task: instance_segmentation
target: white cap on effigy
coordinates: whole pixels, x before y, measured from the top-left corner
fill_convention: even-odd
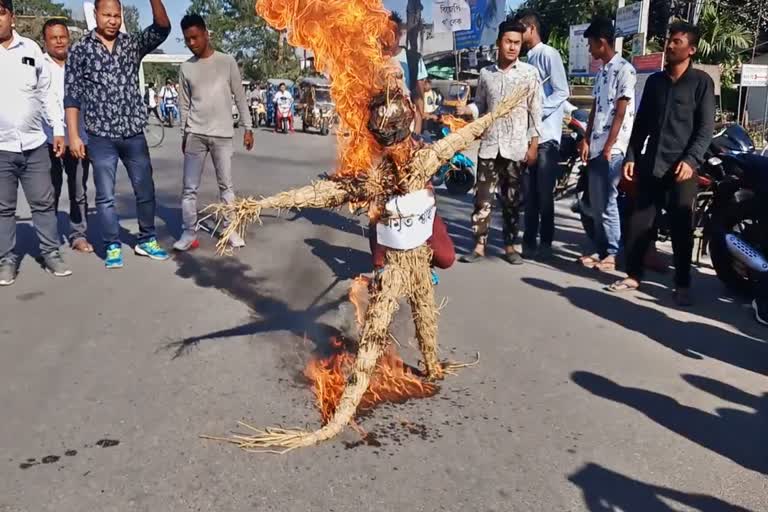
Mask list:
[[[384,214],[377,224],[377,239],[379,244],[392,249],[403,250],[413,249],[425,243],[432,235],[436,205],[433,192],[427,189],[423,189],[407,194],[393,197],[387,202]]]

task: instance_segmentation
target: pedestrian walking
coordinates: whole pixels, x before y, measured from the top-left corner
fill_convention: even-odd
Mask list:
[[[460,261],[467,263],[477,262],[485,257],[495,192],[498,184],[501,198],[505,252],[504,259],[511,264],[520,264],[524,261],[514,247],[518,235],[522,190],[522,176],[526,166],[535,165],[541,126],[541,85],[535,68],[519,60],[525,28],[520,22],[506,21],[500,25],[497,43],[499,50],[498,64],[483,69],[480,74],[474,103],[458,109],[458,115],[471,115],[476,118],[495,109],[516,87],[525,87],[529,90],[526,100],[517,106],[507,115],[495,121],[482,137],[480,145],[474,211],[472,215],[472,228],[476,244],[472,252],[461,257]]]
[[[51,179],[54,188],[55,210],[57,212],[62,191],[65,173],[69,200],[69,232],[67,236],[73,250],[83,253],[93,253],[93,246],[87,241],[87,217],[88,211],[87,194],[89,171],[89,163],[87,159],[80,160],[73,155],[66,134],[67,128],[64,122],[65,140],[66,148],[63,155],[57,157],[54,145],[54,134],[52,125],[44,123],[49,149]],[[51,77],[51,92],[63,115],[65,67],[70,47],[70,32],[63,19],[55,18],[44,23],[43,32],[46,52],[44,58],[49,68]],[[84,128],[82,116],[78,128],[78,132],[87,152],[88,138]]]
[[[238,66],[234,58],[213,49],[204,19],[195,13],[182,18],[181,25],[187,47],[195,55],[182,65],[179,73],[182,138],[182,151],[184,155],[183,189],[182,198],[183,233],[173,247],[181,252],[197,246],[197,197],[207,156],[211,154],[222,203],[232,204],[235,199],[232,180],[233,128],[231,106],[233,94],[244,126],[243,144],[248,152],[252,149],[254,142],[252,121]],[[233,247],[242,247],[246,243],[236,232],[228,239]]]
[[[17,257],[14,253],[16,237],[16,209],[19,183],[21,185],[30,206],[34,226],[39,240],[41,256],[44,267],[57,277],[69,276],[72,272],[60,255],[54,193],[50,172],[47,139],[43,126],[44,121],[52,127],[52,144],[54,155],[61,157],[65,149],[63,113],[51,90],[51,73],[40,47],[32,40],[21,36],[14,30],[15,22],[13,0],[0,0],[0,67],[3,71],[3,77],[0,81],[0,97],[3,103],[0,113],[0,287],[14,284],[18,270]]]
[[[634,120],[635,102],[636,73],[633,67],[615,51],[615,34],[612,20],[605,17],[596,17],[583,35],[588,39],[589,49],[593,57],[603,62],[603,66],[596,75],[593,93],[594,99],[585,136],[579,148],[582,160],[587,163],[589,206],[594,228],[592,244],[596,252],[581,256],[580,261],[585,267],[608,271],[615,270],[621,235],[621,221],[617,200],[623,162],[628,146]]]
[[[150,0],[154,22],[139,34],[126,34],[119,31],[123,20],[120,0],[95,0],[96,29],[86,34],[71,50],[65,73],[65,100],[66,117],[72,154],[81,159],[86,159],[85,145],[77,130],[82,114],[89,141],[88,156],[92,165],[96,190],[96,201],[106,253],[105,265],[109,269],[121,268],[123,264],[122,248],[119,238],[119,221],[115,206],[115,190],[118,160],[122,161],[128,173],[135,194],[139,233],[134,253],[156,260],[167,260],[169,255],[157,243],[155,227],[155,189],[149,152],[143,130],[147,123],[147,112],[139,86],[138,72],[142,58],[161,45],[170,34],[170,22],[161,0]]]
[[[646,83],[628,147],[623,172],[625,179],[638,182],[635,209],[629,224],[629,239],[627,245],[627,278],[614,283],[609,287],[609,291],[620,292],[637,289],[640,285],[644,272],[643,260],[649,245],[653,242],[654,222],[659,209],[664,207],[669,214],[675,267],[675,300],[680,307],[690,305],[691,264],[693,245],[693,216],[692,209],[698,186],[696,170],[702,162],[713,135],[715,108],[714,85],[708,74],[693,67],[692,60],[697,51],[701,31],[695,26],[684,22],[671,24],[665,50],[666,69],[650,76]]]
[[[551,256],[554,236],[554,198],[556,185],[560,172],[559,162],[560,158],[559,148],[561,138],[565,104],[570,94],[567,76],[559,51],[544,42],[541,16],[535,10],[522,10],[515,17],[525,28],[523,43],[527,51],[527,62],[537,69],[542,86],[542,118],[536,165],[529,165],[525,177],[525,225],[523,254],[527,257],[538,256],[545,259]]]

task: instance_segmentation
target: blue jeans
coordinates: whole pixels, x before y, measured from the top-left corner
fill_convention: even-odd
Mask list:
[[[89,134],[89,157],[91,161],[96,191],[96,205],[101,224],[102,237],[106,246],[119,242],[119,222],[115,207],[115,189],[118,159],[122,162],[126,169],[134,190],[139,231],[138,243],[142,243],[155,237],[155,190],[152,173],[152,168],[148,148],[144,134],[118,139],[107,138]]]
[[[528,169],[525,175],[525,191],[524,195],[525,211],[524,245],[535,249],[538,240],[542,246],[549,247],[553,241],[555,229],[554,195],[557,181],[561,171],[559,165],[560,156],[559,149],[559,143],[555,141],[547,141],[538,145],[537,164]]]
[[[610,162],[606,160],[603,156],[599,156],[589,161],[587,169],[590,207],[594,228],[594,243],[596,251],[600,257],[614,256],[618,253],[621,236],[621,220],[617,201],[618,193],[617,188],[621,178],[623,155],[612,155]]]

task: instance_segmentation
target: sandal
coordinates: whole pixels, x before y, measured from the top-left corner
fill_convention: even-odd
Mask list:
[[[583,267],[588,268],[593,268],[600,263],[600,261],[596,253],[592,255],[586,255],[579,257],[578,261]]]
[[[622,293],[637,290],[640,285],[637,281],[631,278],[627,278],[617,281],[616,281],[607,287],[606,290],[613,293]]]
[[[607,257],[602,260],[592,267],[602,272],[612,272],[616,270],[616,262],[614,258]]]

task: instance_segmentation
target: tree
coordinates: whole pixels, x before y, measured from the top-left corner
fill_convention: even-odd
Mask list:
[[[130,33],[141,33],[140,17],[138,8],[134,5],[123,5],[123,21],[127,31]]]
[[[701,62],[711,64],[717,64],[721,66],[723,84],[727,87],[733,84],[735,80],[735,75],[741,63],[748,60],[751,55],[748,51],[753,45],[753,33],[748,26],[744,25],[736,14],[729,6],[712,1],[708,1],[703,8],[699,21],[699,26],[702,32],[698,50]]]
[[[15,14],[18,16],[31,16],[54,17],[60,17],[71,18],[71,11],[63,6],[65,4],[52,2],[51,0],[25,0],[20,2],[15,3]]]
[[[570,25],[590,22],[594,15],[602,15],[614,18],[617,6],[616,0],[526,0],[521,4],[521,8],[528,8],[534,9],[542,16],[542,39],[547,40],[552,35],[561,40],[568,39]]]
[[[186,13],[197,13],[204,17],[212,38],[212,44],[218,49],[233,56],[242,67],[244,76],[251,79],[260,80],[276,77],[294,79],[300,75],[301,71],[297,57],[289,46],[284,44],[285,50],[281,52],[280,34],[266,25],[263,19],[256,15],[252,0],[193,0]]]

